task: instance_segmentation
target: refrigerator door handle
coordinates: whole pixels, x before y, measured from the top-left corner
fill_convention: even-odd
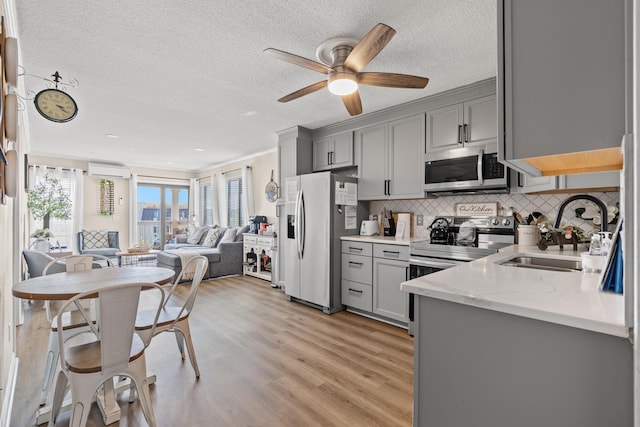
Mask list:
[[[304,195],[302,191],[300,191],[300,214],[299,218],[300,230],[300,234],[299,257],[301,260],[304,256],[304,253],[306,237],[305,229],[306,225]]]
[[[300,211],[301,193],[299,190],[296,195],[295,208],[295,214],[294,237],[294,242],[295,240],[297,254],[299,259],[301,259],[300,244],[300,224],[301,226],[300,217]]]

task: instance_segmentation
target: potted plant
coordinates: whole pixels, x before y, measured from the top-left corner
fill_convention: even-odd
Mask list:
[[[66,220],[71,218],[72,210],[71,198],[58,179],[45,174],[43,179],[36,184],[28,193],[28,201],[27,206],[35,220],[43,219],[43,230],[37,230],[34,234],[40,231],[40,234],[50,233],[49,229],[50,223],[50,218]],[[52,234],[46,237],[52,237]],[[45,236],[40,237],[45,238]]]

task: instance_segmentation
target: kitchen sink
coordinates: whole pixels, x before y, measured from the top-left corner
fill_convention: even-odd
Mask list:
[[[524,268],[563,272],[582,271],[582,264],[580,260],[576,260],[560,259],[540,257],[519,255],[497,263],[501,265]]]

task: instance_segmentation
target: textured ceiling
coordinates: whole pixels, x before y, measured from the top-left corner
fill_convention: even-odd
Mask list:
[[[32,102],[27,100],[31,153],[132,165],[197,171],[277,147],[276,131],[299,125],[312,129],[350,119],[340,98],[324,90],[284,104],[276,101],[280,97],[323,79],[323,75],[267,56],[262,50],[270,46],[315,60],[315,49],[321,42],[334,37],[362,38],[378,21],[392,26],[398,34],[364,70],[420,75],[431,78],[425,90],[360,87],[364,114],[494,76],[496,72],[496,0],[363,0],[193,1],[118,0],[91,2],[76,0],[14,0],[22,65],[26,74],[46,77],[58,70],[65,80],[76,78],[80,86],[67,90],[78,102],[79,114],[73,121],[62,124],[52,123],[39,116]],[[20,80],[26,90],[38,91],[46,87],[45,81],[25,74]],[[107,138],[105,134],[120,135],[117,139]]]

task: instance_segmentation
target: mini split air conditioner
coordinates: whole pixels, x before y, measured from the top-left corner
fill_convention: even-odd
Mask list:
[[[114,177],[128,179],[132,176],[129,168],[123,166],[94,163],[88,163],[88,175],[92,176],[109,177]]]

